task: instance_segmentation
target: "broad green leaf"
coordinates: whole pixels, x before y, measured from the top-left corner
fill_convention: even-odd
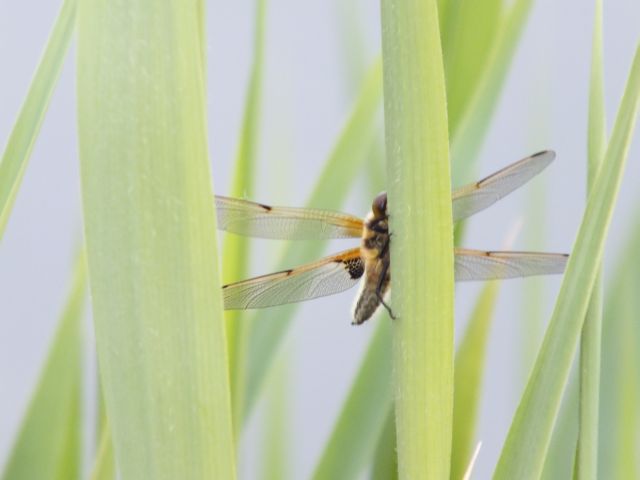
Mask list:
[[[450,469],[453,399],[453,311],[454,297],[452,209],[445,80],[438,19],[437,0],[399,2],[395,0],[382,0],[382,36],[384,79],[385,129],[390,226],[394,240],[391,244],[394,274],[391,303],[398,318],[394,323],[393,341],[394,345],[395,404],[399,478],[448,478]]]
[[[479,405],[482,394],[481,386],[483,378],[487,344],[499,289],[499,282],[489,282],[480,293],[463,338],[456,352],[455,367],[455,377],[453,423],[453,435],[451,469],[451,479],[462,479],[471,461],[476,444],[474,436],[476,428]]]
[[[266,12],[266,0],[256,0],[256,9],[253,60],[245,103],[244,115],[236,158],[230,195],[234,197],[243,197],[252,198],[255,182],[256,160],[259,137],[261,92],[264,55]],[[228,346],[234,429],[235,437],[238,441],[241,419],[245,381],[246,346],[248,338],[248,324],[243,321],[247,316],[242,311],[226,311],[225,315]],[[229,283],[246,277],[249,254],[250,239],[244,236],[225,234],[222,266],[224,283]]]
[[[78,9],[78,110],[83,212],[100,374],[118,470],[122,478],[235,478],[235,467],[226,343],[218,267],[217,238],[206,135],[204,3],[173,0],[152,5],[140,0],[110,2],[83,0]]]
[[[315,188],[307,202],[308,206],[329,209],[338,209],[345,199],[351,185],[351,181],[365,162],[372,139],[375,134],[376,114],[380,106],[382,84],[381,63],[377,60],[367,74],[350,116],[331,154],[322,170]],[[292,320],[296,306],[292,305],[258,312],[255,317],[250,319],[249,333],[247,385],[244,413],[245,421],[256,401],[265,376],[269,369],[274,354],[277,350]],[[288,247],[279,265],[289,267],[297,265],[321,254],[324,242],[296,243]]]
[[[578,441],[576,453],[576,467],[575,478],[579,480],[593,480],[597,479],[599,401],[601,349],[602,309],[602,276],[598,274],[593,289],[582,332],[580,347],[580,391],[579,406],[580,416]],[[606,121],[604,101],[602,45],[602,0],[596,0],[596,8],[592,50],[591,82],[589,104],[588,139],[588,192],[592,189],[606,151]]]
[[[77,0],[65,0],[31,84],[26,97],[8,140],[0,162],[0,239],[1,241],[16,196],[30,156],[56,84],[74,29],[76,13]]]
[[[314,479],[356,478],[372,457],[381,431],[362,432],[358,427],[375,418],[383,418],[389,413],[392,395],[391,370],[391,327],[389,319],[377,317],[372,320],[377,322],[376,330],[335,426],[313,475]],[[375,422],[381,430],[383,422]],[[350,454],[345,457],[346,450]]]
[[[495,109],[510,65],[532,5],[533,0],[516,0],[501,17],[491,52],[487,60],[488,64],[475,89],[464,114],[459,117],[458,123],[452,125],[452,144],[451,148],[452,168],[452,180],[456,183],[469,181],[468,174],[470,160],[476,157],[490,124],[490,120]]]
[[[603,164],[592,189],[552,317],[534,368],[512,424],[495,473],[497,479],[532,477],[538,477],[542,470],[552,431],[573,358],[593,287],[602,257],[607,233],[622,177],[640,100],[640,49],[637,50]]]
[[[81,456],[82,324],[86,285],[86,270],[84,257],[79,256],[75,267],[71,289],[40,378],[5,468],[2,478],[6,480],[54,479],[63,480],[80,478]]]

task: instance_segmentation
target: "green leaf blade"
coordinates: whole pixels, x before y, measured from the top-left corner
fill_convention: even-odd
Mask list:
[[[1,240],[33,148],[61,70],[74,30],[77,5],[77,0],[65,0],[31,84],[0,161],[0,240]]]
[[[609,373],[602,375],[600,387],[598,478],[634,478],[638,476],[635,460],[638,449],[637,426],[638,367],[636,350],[640,344],[640,331],[637,320],[637,313],[640,309],[640,300],[637,294],[640,284],[640,252],[637,247],[640,242],[640,211],[636,210],[632,216],[635,222],[616,258],[616,265],[611,275],[612,281],[608,284],[604,313],[602,337],[602,371]]]
[[[601,274],[602,264],[596,278],[585,320],[580,345],[580,387],[578,440],[575,464],[576,468],[575,477],[580,480],[593,480],[597,479],[599,405],[602,329],[602,283]],[[602,36],[602,0],[596,0],[596,8],[594,24],[589,104],[588,133],[588,192],[592,189],[606,151],[606,119],[604,102]]]
[[[87,280],[84,257],[79,256],[75,266],[73,279],[66,305],[63,312],[44,368],[4,471],[2,478],[7,480],[34,479],[54,479],[58,480],[80,478],[81,458],[81,427],[82,353],[82,322]]]
[[[256,5],[253,62],[246,97],[244,114],[237,151],[230,195],[239,198],[252,198],[255,182],[256,161],[259,139],[261,92],[263,79],[266,20],[266,0],[257,0]],[[242,413],[246,383],[246,350],[249,334],[245,311],[225,311],[225,318],[228,347],[234,433],[236,440],[239,439],[242,422]],[[250,257],[250,238],[229,234],[224,237],[222,269],[224,284],[246,278],[248,262]]]
[[[83,0],[78,11],[78,109],[83,211],[101,380],[118,469],[122,478],[235,478],[234,442],[232,433],[227,356],[218,268],[217,239],[207,145],[205,111],[203,4],[172,1],[156,5],[151,13],[147,1],[105,2]]]
[[[382,35],[384,75],[385,133],[386,140],[390,226],[393,236],[391,247],[394,274],[391,304],[399,318],[394,324],[394,366],[396,390],[396,420],[399,478],[448,478],[450,469],[453,398],[453,312],[454,294],[451,186],[445,81],[436,0],[402,2],[386,0],[382,2]]]

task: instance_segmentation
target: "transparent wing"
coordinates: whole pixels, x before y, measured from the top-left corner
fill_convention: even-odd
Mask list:
[[[468,281],[501,279],[563,273],[569,256],[565,254],[526,252],[492,252],[455,248],[455,281]]]
[[[360,256],[360,248],[354,248],[339,254],[288,270],[257,277],[223,286],[224,309],[253,309],[298,302],[341,292],[352,287],[357,283],[364,272],[364,263]]]
[[[555,152],[549,150],[540,152],[516,162],[477,182],[456,189],[452,195],[453,220],[458,221],[468,217],[490,206],[527,182],[539,173],[551,163],[555,157]]]
[[[216,196],[215,201],[217,212],[218,229],[246,236],[274,239],[304,240],[313,239],[354,238],[362,235],[363,221],[355,216],[329,211],[303,208],[275,207],[245,200],[220,196]]]

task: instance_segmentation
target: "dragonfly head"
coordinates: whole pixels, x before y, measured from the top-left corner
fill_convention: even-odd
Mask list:
[[[383,193],[378,194],[373,201],[372,206],[372,212],[376,218],[386,218],[387,214],[386,209],[387,211],[387,196],[386,192],[381,192]]]

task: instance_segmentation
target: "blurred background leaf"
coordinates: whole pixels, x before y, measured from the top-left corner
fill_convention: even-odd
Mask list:
[[[257,167],[256,161],[259,139],[261,105],[262,75],[264,60],[267,0],[256,0],[253,50],[253,58],[244,108],[244,112],[237,150],[230,195],[237,198],[253,198]],[[240,432],[244,399],[244,390],[246,386],[246,348],[249,335],[248,328],[251,324],[246,321],[247,313],[242,311],[225,311],[225,319],[229,361],[234,432],[237,442]],[[250,258],[250,238],[238,235],[226,234],[224,238],[222,262],[223,284],[246,278],[248,265]]]
[[[0,162],[0,240],[2,239],[9,216],[29,159],[61,70],[72,35],[76,16],[77,0],[65,0],[34,76],[30,87],[7,143]]]
[[[575,467],[575,478],[581,480],[593,480],[597,479],[599,394],[600,380],[602,313],[602,262],[600,262],[598,274],[593,287],[581,337],[579,363],[579,425]],[[607,145],[606,134],[606,118],[604,101],[602,43],[602,1],[596,0],[596,8],[595,12],[590,85],[588,129],[588,140],[587,193],[591,192],[606,152]]]
[[[6,480],[54,479],[61,480],[81,478],[82,456],[83,447],[81,439],[82,423],[82,325],[87,279],[84,255],[78,255],[75,266],[70,291],[37,386],[25,415],[18,435],[2,477]]]

